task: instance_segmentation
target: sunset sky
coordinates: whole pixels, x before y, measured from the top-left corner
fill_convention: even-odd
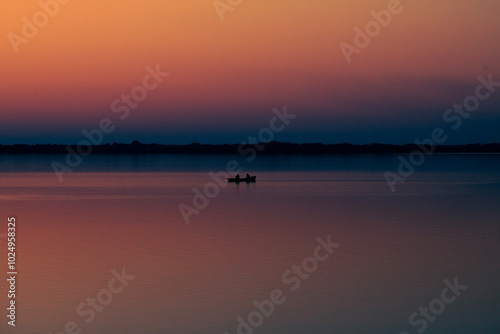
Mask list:
[[[96,128],[102,118],[110,118],[116,126],[115,131],[105,135],[104,142],[129,142],[136,140],[169,144],[201,143],[239,143],[268,125],[274,108],[282,109],[286,105],[289,112],[298,115],[274,140],[298,142],[406,143],[429,137],[434,128],[441,127],[451,136],[446,144],[500,142],[500,88],[454,131],[443,119],[444,111],[474,94],[480,75],[500,81],[500,2],[496,0],[402,0],[399,14],[392,15],[392,19],[349,64],[340,48],[342,42],[354,45],[355,27],[363,28],[373,19],[371,12],[387,9],[389,0],[247,0],[225,13],[222,21],[211,0],[73,0],[57,9],[49,5],[53,17],[32,36],[16,46],[12,41],[14,33],[22,39],[25,22],[43,18],[41,4],[56,0],[2,0],[0,4],[0,143],[75,143],[82,138],[82,130]],[[149,67],[157,67],[171,74],[122,120],[110,109],[113,101],[142,83]]]

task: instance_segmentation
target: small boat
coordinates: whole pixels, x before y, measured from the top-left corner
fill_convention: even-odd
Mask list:
[[[242,182],[248,182],[246,183],[252,182],[256,182],[256,176],[249,176],[251,177],[239,178],[240,179],[234,178],[227,178],[227,182],[233,182],[237,183]]]

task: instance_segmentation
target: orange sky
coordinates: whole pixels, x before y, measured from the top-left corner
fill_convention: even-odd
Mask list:
[[[500,2],[484,0],[475,1],[437,0],[401,1],[402,10],[359,55],[355,55],[348,65],[339,47],[340,42],[353,43],[355,26],[364,27],[372,18],[369,12],[386,8],[389,1],[375,0],[247,0],[224,15],[225,21],[220,20],[211,0],[73,0],[60,8],[28,43],[20,45],[16,54],[7,34],[12,32],[20,35],[24,16],[30,20],[41,9],[38,0],[1,0],[0,41],[0,66],[2,95],[0,121],[2,130],[17,126],[19,131],[35,131],[41,136],[89,126],[110,113],[110,102],[143,81],[146,66],[160,65],[163,70],[171,73],[170,77],[148,96],[134,115],[134,123],[145,127],[162,124],[167,128],[181,127],[187,131],[197,131],[199,118],[217,124],[216,119],[254,117],[248,120],[256,126],[267,119],[272,108],[288,105],[301,113],[309,128],[335,122],[373,115],[379,105],[395,99],[405,100],[387,106],[382,113],[386,116],[408,114],[408,121],[417,115],[400,107],[427,98],[427,107],[441,113],[452,103],[461,101],[479,74],[487,74],[483,68],[486,63],[490,71],[499,73]],[[120,135],[132,134],[133,124],[125,124]]]

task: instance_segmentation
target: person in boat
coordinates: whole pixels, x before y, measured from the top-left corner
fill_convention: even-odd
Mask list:
[[[247,172],[246,177],[248,180],[250,177],[250,176]]]
[[[240,180],[240,176],[238,173],[235,178],[238,182]]]

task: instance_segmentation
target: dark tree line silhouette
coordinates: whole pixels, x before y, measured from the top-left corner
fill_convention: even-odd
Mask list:
[[[130,144],[117,143],[92,146],[92,154],[235,154],[251,148],[260,154],[393,154],[410,153],[415,150],[421,150],[416,144],[399,145],[375,143],[371,144],[357,145],[347,143],[337,144],[329,144],[315,143],[299,144],[287,142],[272,142],[253,145],[228,144],[216,145],[195,143],[183,145],[143,144],[137,141]],[[77,145],[44,144],[28,145],[24,144],[0,145],[0,154],[68,154],[67,145],[76,151]],[[489,144],[447,145],[436,145],[434,153],[500,153],[500,143],[491,143]]]

